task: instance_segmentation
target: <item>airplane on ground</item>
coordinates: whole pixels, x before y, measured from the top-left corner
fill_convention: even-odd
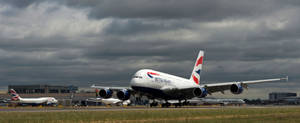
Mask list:
[[[52,105],[52,106],[57,104],[59,102],[53,97],[48,97],[32,98],[21,98],[14,89],[11,89],[10,92],[11,98],[11,102],[14,103],[18,104],[19,105],[30,105],[34,106],[39,105]]]
[[[122,105],[129,105],[131,103],[129,99],[127,100],[122,100],[115,98],[110,98],[112,97],[108,98],[98,98],[99,96],[99,89],[96,88],[95,90],[96,96],[96,98],[89,98],[85,101],[98,102],[100,102],[105,104],[106,105],[119,105],[117,106]]]
[[[228,105],[240,105],[245,104],[245,101],[242,99],[234,99],[218,98],[192,98],[194,99],[189,99],[187,100],[188,104],[193,105],[197,104],[206,105],[214,105],[219,104],[223,106]],[[178,107],[179,101],[177,100],[168,100],[168,103],[170,103],[176,107]],[[160,103],[163,102],[162,100]],[[157,102],[159,102],[158,100]]]
[[[87,101],[96,102],[100,102],[105,104],[106,105],[129,105],[130,104],[130,100],[125,100],[125,101],[115,98],[106,98],[108,99],[100,98],[91,98],[87,99]]]
[[[234,94],[241,94],[246,87],[250,84],[254,84],[268,82],[284,80],[288,80],[288,77],[284,78],[267,79],[246,81],[240,81],[220,83],[208,84],[200,84],[200,75],[202,68],[204,56],[204,51],[200,51],[197,58],[191,75],[189,79],[184,78],[157,71],[149,69],[142,69],[136,72],[133,76],[130,83],[130,87],[115,87],[97,86],[93,85],[90,87],[94,88],[99,89],[99,94],[101,98],[111,98],[113,93],[117,92],[116,93],[117,98],[121,100],[128,100],[131,95],[142,95],[146,96],[150,99],[155,100],[156,99],[165,100],[166,103],[162,104],[162,107],[169,107],[171,103],[168,103],[168,100],[177,100],[182,104],[186,104],[187,100],[195,97],[202,98],[206,97],[209,93],[210,96],[213,93],[219,92],[224,93],[225,90],[230,90]],[[157,106],[157,104],[154,100],[150,105],[151,106]],[[182,103],[180,102],[184,100],[186,101]]]
[[[214,104],[229,105],[240,105],[245,104],[245,101],[242,99],[223,99],[207,98],[200,98],[200,102],[201,101],[205,104],[211,105]]]

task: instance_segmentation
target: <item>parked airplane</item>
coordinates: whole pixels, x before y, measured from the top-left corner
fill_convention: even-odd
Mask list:
[[[240,105],[245,104],[245,101],[242,99],[223,99],[207,98],[201,98],[200,101],[201,101],[205,104],[212,105],[210,104],[214,104],[229,105]]]
[[[202,104],[207,105],[214,105],[218,104],[223,105],[240,105],[245,104],[245,101],[242,99],[227,99],[223,98],[225,99],[215,98],[195,98],[191,99],[188,99],[187,101],[189,105],[195,105],[199,104],[204,105]],[[169,100],[167,101],[176,107],[178,107],[179,101],[177,100]],[[158,100],[157,102],[159,102]]]
[[[122,100],[115,98],[98,98],[99,96],[99,89],[96,88],[95,90],[96,96],[96,98],[88,98],[87,101],[96,102],[100,102],[105,104],[106,105],[128,105],[132,102],[128,99],[129,100]]]
[[[88,99],[87,100],[87,101],[96,102],[100,102],[105,104],[106,105],[129,105],[130,104],[130,100],[126,100],[124,101],[119,99],[113,98],[106,98],[108,99],[100,98],[90,98]]]
[[[59,102],[53,97],[48,97],[32,98],[22,98],[18,95],[14,89],[11,89],[10,92],[11,98],[11,102],[14,103],[18,104],[19,105],[34,105],[32,106],[39,105],[55,105]]]
[[[110,98],[115,91],[118,99],[123,100],[129,100],[130,96],[135,94],[147,96],[150,99],[156,99],[165,100],[166,103],[162,104],[162,107],[167,107],[171,105],[168,102],[168,100],[176,100],[180,101],[190,99],[196,97],[202,98],[207,96],[207,94],[211,94],[217,92],[224,93],[225,90],[230,90],[234,94],[241,94],[248,84],[253,84],[267,82],[277,81],[284,80],[288,80],[288,77],[284,78],[266,79],[261,80],[243,81],[230,82],[210,84],[200,84],[200,75],[202,68],[204,55],[204,51],[200,51],[196,60],[190,79],[188,79],[176,76],[161,72],[149,69],[143,69],[138,71],[134,74],[130,83],[130,87],[113,87],[97,86],[93,85],[90,87],[100,89],[99,93],[100,97],[105,98]],[[149,105],[155,106],[158,104],[154,101]]]

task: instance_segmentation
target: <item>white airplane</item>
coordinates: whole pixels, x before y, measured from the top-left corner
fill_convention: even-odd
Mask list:
[[[234,104],[232,105],[239,104],[237,105],[245,104],[245,101],[242,99],[222,99],[208,98],[201,98],[200,101],[201,101],[205,104],[216,104],[227,105]]]
[[[188,99],[187,102],[190,104],[201,104],[212,105],[216,104],[227,105],[240,105],[245,104],[245,101],[242,99],[226,99],[210,98],[196,98],[192,99]],[[177,100],[169,100],[167,101],[176,107],[178,107],[179,101]]]
[[[10,92],[11,97],[11,101],[14,103],[16,103],[20,105],[55,105],[59,102],[53,97],[48,97],[32,98],[22,98],[18,95],[14,89],[11,89]]]
[[[241,81],[230,82],[210,84],[200,84],[200,74],[202,69],[204,53],[203,51],[200,51],[197,58],[191,75],[189,79],[184,78],[157,71],[149,69],[142,69],[136,72],[133,76],[130,83],[130,87],[113,87],[97,86],[93,85],[90,87],[100,89],[99,93],[100,97],[105,98],[110,98],[114,92],[118,92],[116,94],[119,100],[126,100],[130,98],[130,96],[135,94],[147,96],[150,99],[156,99],[165,100],[166,103],[162,104],[162,107],[166,107],[170,106],[167,100],[177,100],[181,103],[181,100],[185,100],[190,99],[196,97],[202,98],[207,96],[207,94],[211,94],[217,92],[224,93],[225,90],[230,90],[234,94],[241,94],[248,84],[252,84],[268,82],[284,80],[288,80],[288,77],[284,78],[266,79],[261,80]],[[158,104],[154,102],[149,105],[155,106]]]
[[[105,104],[106,105],[129,105],[130,104],[130,100],[126,100],[124,101],[119,99],[113,98],[106,98],[108,99],[100,98],[90,98],[88,99],[87,100],[87,101],[96,102],[100,102]]]

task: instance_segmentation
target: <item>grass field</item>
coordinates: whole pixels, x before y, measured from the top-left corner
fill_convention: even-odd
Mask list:
[[[104,122],[108,123],[129,122],[127,123],[137,122],[170,123],[181,123],[185,122],[198,123],[200,122],[205,123],[250,123],[254,122],[267,123],[300,123],[300,107],[285,107],[263,108],[247,108],[223,108],[201,109],[171,109],[153,110],[149,109],[141,110],[130,110],[108,111],[74,111],[52,112],[0,112],[0,123],[12,123],[16,122],[25,123],[76,123],[98,123]]]

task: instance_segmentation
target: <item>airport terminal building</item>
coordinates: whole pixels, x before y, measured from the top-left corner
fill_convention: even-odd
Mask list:
[[[297,97],[297,93],[285,92],[271,92],[273,93],[269,93],[269,100],[272,101],[280,101],[284,99],[284,98],[291,97]]]
[[[34,94],[40,93],[40,94],[57,93],[73,93],[77,91],[78,89],[78,87],[76,86],[70,85],[72,86],[63,86],[47,85],[9,85],[8,88],[8,92],[10,89],[14,89],[17,93],[22,94],[31,94],[36,93]]]

